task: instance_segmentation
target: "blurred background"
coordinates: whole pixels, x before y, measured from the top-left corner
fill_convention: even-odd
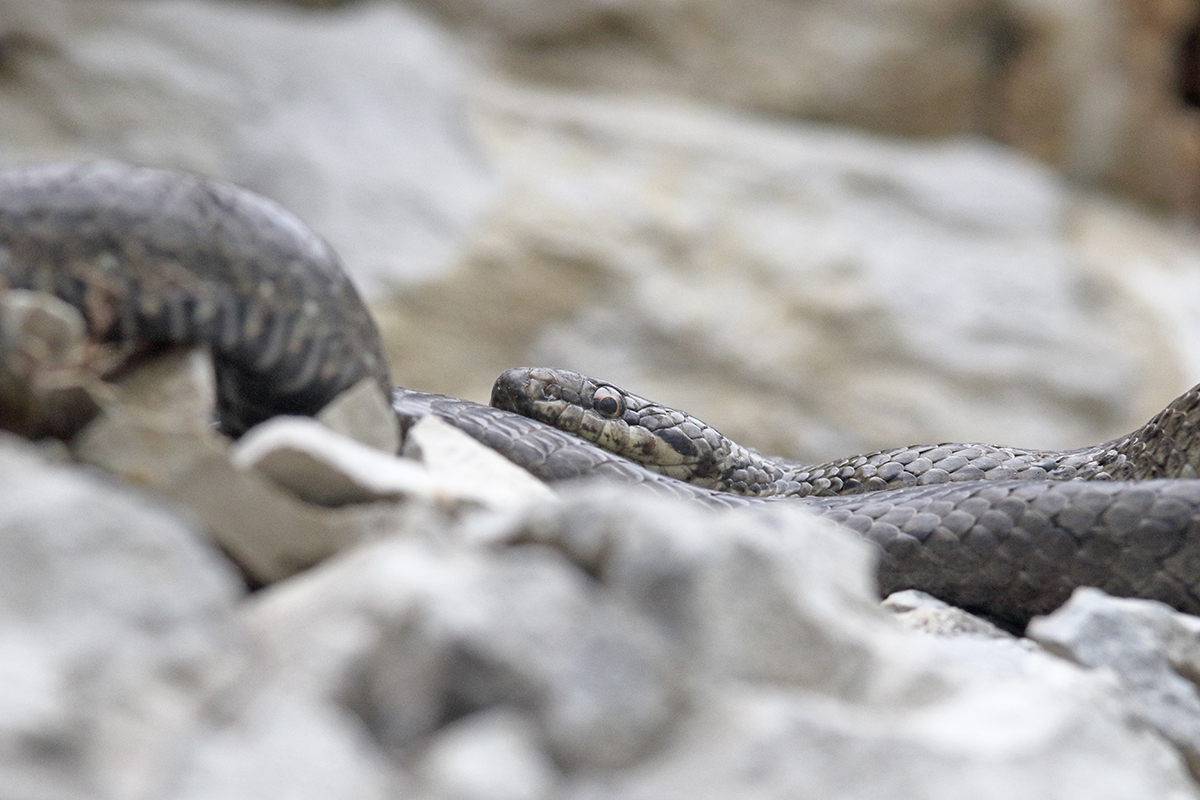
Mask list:
[[[1037,447],[1078,447],[1134,428],[1200,377],[1200,7],[1194,0],[451,0],[289,3],[225,0],[0,0],[0,163],[105,157],[192,170],[253,187],[299,213],[336,247],[381,321],[398,384],[481,400],[505,368],[535,363],[572,368],[693,412],[747,444],[792,457],[821,458],[912,442],[969,440]]]

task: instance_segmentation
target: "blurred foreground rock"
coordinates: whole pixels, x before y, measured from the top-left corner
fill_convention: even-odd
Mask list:
[[[0,327],[4,396],[46,412],[68,444],[0,440],[0,797],[40,798],[539,800],[543,798],[1196,798],[1199,622],[1157,606],[1083,593],[1020,639],[933,599],[902,592],[878,607],[871,552],[855,537],[782,506],[768,513],[717,512],[594,485],[559,496],[434,419],[414,425],[399,457],[381,398],[347,396],[319,421],[278,419],[232,444],[211,431],[211,367],[204,352],[178,352],[116,378],[75,346],[79,325],[27,303],[18,324]],[[920,440],[972,439],[1045,446],[1092,443],[1137,425],[1200,374],[1200,264],[1195,237],[1104,198],[1083,197],[1025,156],[972,138],[916,143],[690,105],[532,90],[473,75],[454,36],[403,3],[360,3],[318,16],[276,5],[179,0],[12,0],[0,6],[0,160],[17,161],[104,156],[198,170],[270,193],[329,236],[382,313],[405,385],[481,398],[500,369],[537,361],[592,371],[694,412],[762,449],[818,458]],[[655,90],[879,127],[887,114],[906,132],[995,131],[1085,180],[1114,183],[1171,205],[1195,189],[1189,119],[1164,92],[1165,42],[1186,30],[1190,11],[1177,2],[1048,4],[675,4],[437,1],[453,17],[467,9],[515,75],[537,60],[562,65],[558,81]]]
[[[897,595],[888,601],[920,634],[896,625],[874,595],[874,554],[864,542],[792,505],[719,512],[596,483],[553,494],[492,452],[434,419],[412,426],[404,459],[355,442],[311,420],[276,418],[230,445],[202,423],[214,414],[203,352],[166,355],[113,384],[97,418],[65,449],[0,439],[0,547],[5,549],[0,659],[4,796],[71,798],[476,798],[480,800],[687,797],[931,798],[1001,797],[1124,799],[1200,798],[1188,773],[1200,703],[1162,704],[1156,690],[1194,697],[1200,622],[1173,613],[1169,637],[1146,638],[1154,618],[1113,610],[1128,627],[1120,660],[1151,665],[1137,673],[1094,671],[1111,624],[1066,646],[1051,633],[1058,614],[1034,624],[1066,661],[925,597]],[[218,545],[263,589],[246,597]],[[60,462],[73,452],[139,486]]]
[[[248,607],[250,624],[271,643],[282,680],[347,704],[362,714],[377,741],[399,765],[408,765],[437,797],[799,797],[1009,797],[1017,784],[1026,797],[1195,797],[1180,759],[1158,736],[1130,723],[1114,682],[1008,640],[933,640],[900,630],[876,607],[867,578],[871,558],[865,546],[792,508],[761,514],[709,511],[611,489],[590,489],[498,520],[475,517],[450,533],[473,540],[476,524],[503,533],[490,548],[466,550],[418,541],[382,540],[261,593]],[[493,769],[500,778],[494,787],[477,778]]]
[[[1112,669],[1128,695],[1128,703],[1134,715],[1163,734],[1176,745],[1188,761],[1194,775],[1200,776],[1200,688],[1196,683],[1200,676],[1200,619],[1175,612],[1163,604],[1151,601],[1110,597],[1094,589],[1082,588],[1055,614],[1031,623],[1028,635],[1051,651],[1087,667]]]

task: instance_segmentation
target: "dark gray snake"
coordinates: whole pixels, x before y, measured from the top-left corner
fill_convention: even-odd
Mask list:
[[[428,413],[443,418],[548,482],[597,477],[644,485],[656,492],[724,507],[795,501],[862,534],[881,548],[880,589],[919,588],[957,604],[1016,623],[1059,606],[1075,586],[1092,585],[1118,595],[1160,599],[1186,612],[1200,613],[1200,501],[1193,442],[1200,392],[1195,388],[1130,437],[1068,454],[971,445],[940,445],[870,454],[814,467],[772,462],[723,441],[702,423],[594,381],[604,392],[575,393],[610,422],[636,408],[632,450],[666,457],[668,471],[688,470],[706,487],[662,475],[545,423],[502,409],[405,389],[391,389],[377,329],[329,247],[286,209],[242,189],[180,173],[104,163],[29,167],[0,171],[0,286],[48,291],[80,308],[96,340],[137,342],[148,347],[200,342],[210,345],[217,365],[220,424],[232,436],[277,413],[313,414],[339,392],[367,377],[390,391],[403,430]],[[528,396],[530,373],[511,372],[498,382],[494,399],[513,404]],[[556,419],[583,434],[600,423],[569,417]],[[558,372],[550,383],[561,396],[569,382]],[[717,490],[717,486],[776,496],[759,498]],[[607,445],[622,437],[598,436]]]

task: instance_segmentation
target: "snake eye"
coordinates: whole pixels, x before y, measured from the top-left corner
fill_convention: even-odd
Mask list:
[[[610,387],[601,386],[593,395],[593,408],[602,416],[609,419],[615,419],[624,415],[625,404],[620,392]]]

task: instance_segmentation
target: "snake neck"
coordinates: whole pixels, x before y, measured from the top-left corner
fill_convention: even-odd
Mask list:
[[[1141,480],[1161,478],[1195,478],[1200,476],[1200,385],[1184,393],[1135,432],[1105,443],[1069,451],[1043,451],[978,444],[938,444],[891,449],[810,465],[767,457],[735,444],[721,469],[708,486],[751,496],[831,496],[967,480],[1071,480]]]
[[[1200,476],[1200,384],[1177,398],[1139,429],[1098,448],[1104,448],[1106,457],[1112,462],[1112,477],[1116,479],[1195,478]]]
[[[547,368],[521,368],[508,371],[497,380],[492,397],[493,405],[528,416],[572,433],[661,474],[709,489],[749,496],[830,496],[962,481],[989,480],[1125,480],[1198,477],[1200,471],[1200,385],[1183,394],[1138,430],[1109,442],[1069,451],[1045,451],[979,444],[938,444],[895,448],[810,465],[768,457],[736,443],[699,419],[578,373]]]
[[[921,445],[882,450],[811,465],[766,457],[752,450],[738,447],[730,454],[729,466],[708,486],[752,496],[833,496],[968,480],[1066,479],[1076,477],[1096,477],[1095,460],[1085,452],[1057,453],[987,445],[947,443],[934,445]]]

